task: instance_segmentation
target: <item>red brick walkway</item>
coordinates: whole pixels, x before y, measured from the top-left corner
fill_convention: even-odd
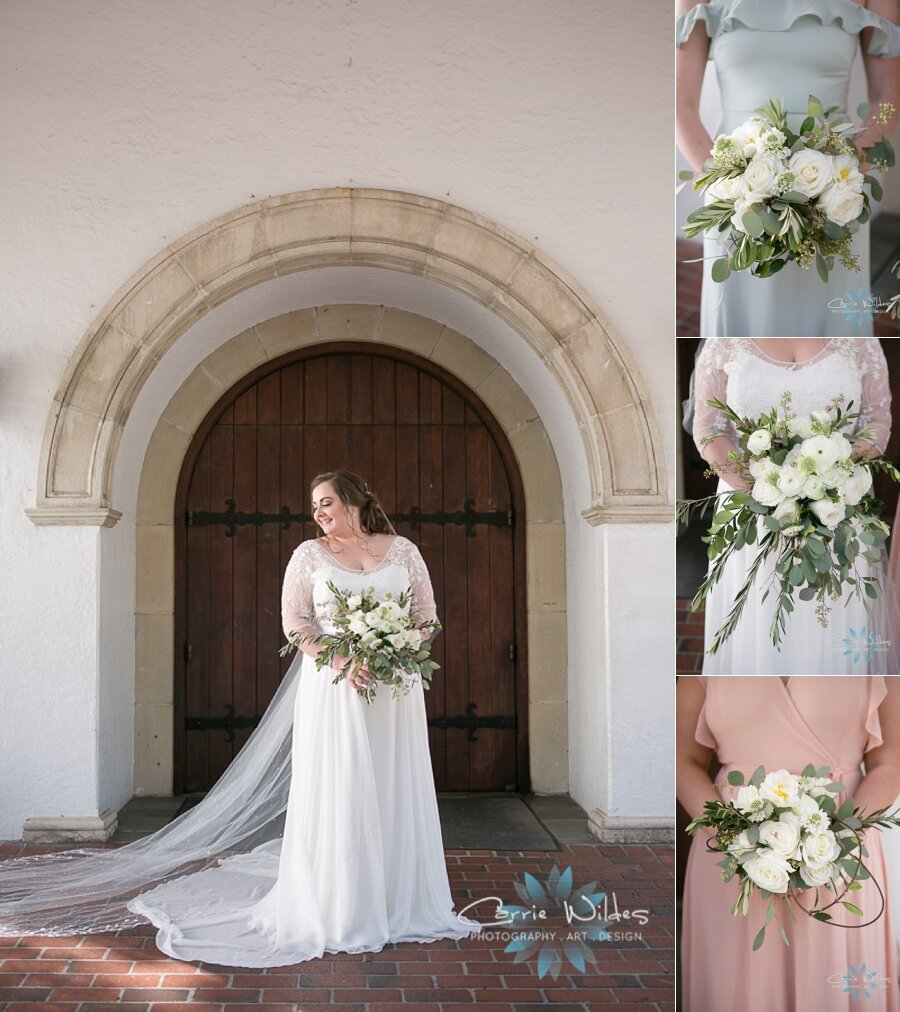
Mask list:
[[[38,1002],[48,1012],[92,1012],[157,1009],[220,1012],[264,1007],[271,1012],[329,1005],[340,1012],[456,1012],[477,1003],[479,1012],[533,1012],[546,1005],[581,1012],[608,1006],[622,1012],[673,1010],[673,848],[662,845],[566,845],[556,852],[447,851],[450,882],[457,910],[479,897],[497,896],[506,903],[519,904],[512,882],[528,871],[543,883],[554,865],[571,868],[576,887],[596,880],[609,897],[611,915],[613,892],[619,911],[648,910],[647,924],[610,924],[608,930],[640,931],[642,939],[589,943],[598,963],[583,974],[569,965],[556,979],[538,977],[535,959],[517,964],[512,953],[503,952],[509,941],[477,938],[386,946],[381,952],[356,955],[343,954],[270,970],[238,970],[172,960],[154,946],[155,929],[149,925],[112,934],[67,938],[0,939],[0,1009],[29,1010]],[[53,849],[2,844],[1,856]],[[555,924],[549,919],[540,926],[551,931]]]
[[[676,634],[677,638],[676,671],[679,675],[699,674],[702,669],[704,626],[704,613],[702,609],[696,613],[692,613],[690,607],[690,599],[680,597],[676,602]]]

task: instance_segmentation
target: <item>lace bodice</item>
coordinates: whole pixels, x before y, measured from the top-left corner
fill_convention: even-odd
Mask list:
[[[432,586],[425,562],[416,544],[402,536],[396,536],[382,562],[373,570],[364,572],[347,568],[334,559],[326,548],[314,539],[301,543],[294,552],[286,568],[282,592],[282,624],[285,635],[289,638],[294,634],[333,632],[333,596],[326,585],[330,579],[339,589],[354,592],[371,586],[379,599],[389,591],[396,597],[406,590],[411,590],[410,611],[418,614],[428,622],[437,618]]]
[[[725,402],[741,416],[756,417],[778,405],[784,392],[791,391],[793,411],[802,415],[822,409],[838,394],[844,394],[845,406],[852,400],[860,415],[855,431],[870,428],[875,432],[874,443],[880,453],[886,448],[891,428],[891,396],[885,356],[877,339],[833,338],[816,355],[805,362],[786,363],[770,358],[752,338],[711,338],[706,341],[698,358],[695,376],[695,412],[693,435],[701,455],[704,451],[703,437],[726,434],[737,444],[734,427],[722,413],[706,403],[713,397]]]

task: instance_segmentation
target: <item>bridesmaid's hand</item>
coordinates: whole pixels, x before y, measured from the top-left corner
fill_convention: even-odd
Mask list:
[[[355,689],[363,692],[371,680],[372,676],[369,670],[365,664],[361,664],[354,673],[347,676],[348,683]]]

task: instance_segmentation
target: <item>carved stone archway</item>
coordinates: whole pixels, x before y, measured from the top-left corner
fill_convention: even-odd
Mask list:
[[[586,293],[532,245],[481,216],[443,202],[407,193],[364,189],[330,189],[284,195],[239,208],[179,239],[132,276],[105,306],[72,355],[47,420],[41,452],[35,506],[26,512],[36,524],[114,525],[120,516],[111,499],[112,482],[120,438],[137,396],[155,366],[184,332],[210,309],[246,289],[274,277],[316,267],[351,266],[380,267],[424,276],[464,293],[502,318],[531,346],[564,392],[579,426],[591,485],[591,500],[582,511],[588,522],[666,522],[672,518],[663,489],[664,456],[659,433],[639,374]]]

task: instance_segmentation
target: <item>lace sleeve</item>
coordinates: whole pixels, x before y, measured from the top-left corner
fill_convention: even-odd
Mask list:
[[[856,366],[861,378],[861,397],[859,425],[861,429],[870,428],[875,433],[873,442],[878,453],[884,452],[890,436],[891,428],[891,393],[886,359],[879,340],[875,338],[848,339],[855,352]]]
[[[295,636],[309,633],[314,635],[318,633],[315,623],[315,614],[313,600],[313,559],[311,542],[303,542],[293,553],[286,568],[282,589],[281,608],[283,631],[288,640],[293,640]]]
[[[735,341],[731,339],[711,338],[706,340],[697,359],[694,376],[694,411],[693,438],[700,454],[705,457],[706,448],[703,442],[704,438],[725,435],[737,446],[737,434],[733,424],[722,412],[708,404],[709,399],[715,398],[726,404],[727,366],[733,357]]]
[[[435,601],[430,577],[424,560],[417,546],[404,537],[399,546],[399,557],[406,569],[410,584],[411,596],[410,609],[412,613],[417,613],[426,621],[436,621],[437,617]]]

